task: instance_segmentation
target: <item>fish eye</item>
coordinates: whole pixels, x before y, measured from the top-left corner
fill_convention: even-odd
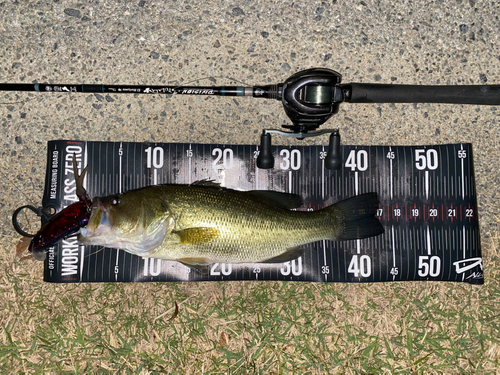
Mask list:
[[[121,200],[119,196],[116,196],[112,198],[111,203],[113,205],[117,205],[122,202],[121,201]]]

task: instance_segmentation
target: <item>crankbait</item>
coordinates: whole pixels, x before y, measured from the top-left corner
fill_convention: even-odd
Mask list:
[[[44,260],[49,247],[53,246],[59,241],[79,231],[82,227],[86,226],[90,217],[92,202],[83,185],[84,178],[87,170],[87,166],[79,176],[78,172],[77,163],[75,154],[73,154],[73,168],[76,186],[76,195],[80,200],[68,206],[51,218],[34,236],[30,243],[28,250],[36,260]]]

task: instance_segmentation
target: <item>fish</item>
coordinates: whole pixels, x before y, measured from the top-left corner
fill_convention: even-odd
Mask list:
[[[225,188],[211,181],[202,180],[188,185],[163,184],[144,187],[119,194],[93,198],[91,213],[86,226],[82,227],[77,238],[80,243],[122,249],[137,256],[177,261],[191,268],[200,268],[216,263],[280,263],[295,259],[302,255],[306,244],[322,240],[342,241],[366,238],[383,234],[384,228],[376,216],[376,211],[379,206],[378,194],[374,192],[357,195],[316,211],[293,211],[304,203],[299,195],[270,191],[242,191]]]

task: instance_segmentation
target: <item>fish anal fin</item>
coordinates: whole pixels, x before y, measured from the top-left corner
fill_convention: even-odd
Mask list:
[[[298,248],[293,248],[289,249],[283,253],[275,257],[270,258],[264,261],[259,262],[261,263],[281,263],[293,260],[299,258],[304,252],[304,248],[300,247],[296,247]]]
[[[189,268],[197,270],[199,273],[205,276],[208,275],[209,269],[209,265],[213,263],[208,258],[200,257],[187,257],[183,258],[177,259],[177,261]]]
[[[323,212],[332,214],[343,218],[341,225],[341,231],[335,236],[331,236],[336,240],[350,240],[367,238],[384,233],[384,228],[376,216],[376,212],[379,206],[379,198],[377,193],[373,192],[358,195],[341,201],[331,206],[324,208]]]
[[[218,229],[211,227],[197,227],[193,228],[188,228],[171,232],[179,236],[179,244],[190,245],[201,245],[205,244],[218,237],[220,233]]]

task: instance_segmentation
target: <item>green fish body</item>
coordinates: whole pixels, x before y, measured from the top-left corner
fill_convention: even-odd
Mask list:
[[[297,258],[302,252],[301,246],[318,240],[344,240],[365,238],[383,233],[384,229],[375,215],[379,203],[377,193],[369,193],[353,197],[317,211],[310,212],[290,210],[301,205],[301,198],[296,195],[266,191],[238,191],[221,187],[210,182],[203,181],[189,185],[156,185],[102,198],[94,198],[92,213],[86,228],[82,228],[78,240],[83,243],[118,248],[140,256],[179,261],[188,266],[199,267],[214,263],[240,263],[281,262]]]

